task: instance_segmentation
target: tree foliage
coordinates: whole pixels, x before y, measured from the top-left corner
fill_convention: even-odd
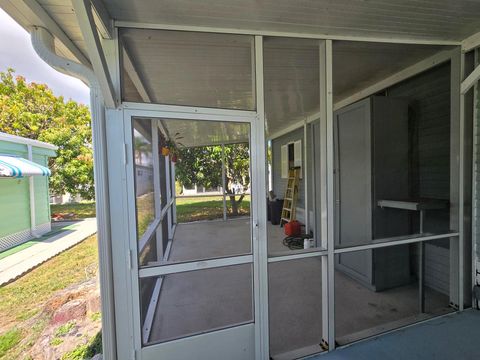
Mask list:
[[[180,148],[179,153],[180,160],[176,166],[176,176],[178,181],[189,189],[195,185],[199,186],[203,186],[207,188],[214,188],[222,185],[222,146],[203,146],[205,147],[185,148]],[[224,146],[225,156],[225,190],[229,197],[233,215],[238,215],[238,208],[245,195],[235,196],[236,191],[234,186],[241,185],[245,191],[250,185],[250,157],[248,144],[232,144]]]
[[[88,107],[70,100],[66,101],[61,96],[56,97],[46,84],[29,83],[21,76],[15,76],[14,69],[9,69],[5,72],[0,72],[0,131],[11,134],[50,143],[58,146],[57,157],[50,159],[49,167],[53,171],[50,180],[50,189],[53,194],[60,195],[68,192],[74,195],[80,195],[85,199],[93,199],[94,195],[92,137],[90,122],[90,113]]]

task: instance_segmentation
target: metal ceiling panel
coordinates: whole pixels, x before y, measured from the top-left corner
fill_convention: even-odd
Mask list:
[[[108,10],[114,19],[141,23],[215,27],[261,31],[292,32],[341,36],[370,37],[430,40],[443,40],[460,41],[480,30],[480,2],[469,0],[371,0],[367,1],[351,0],[324,0],[320,1],[306,0],[247,0],[243,1],[231,0],[209,0],[203,1],[187,0],[132,1],[128,0],[104,0]]]

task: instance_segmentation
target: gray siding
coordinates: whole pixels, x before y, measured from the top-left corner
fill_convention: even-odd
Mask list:
[[[443,199],[450,199],[450,64],[445,64],[387,89],[387,96],[404,97],[409,100],[409,113],[412,144],[411,155],[411,197],[419,197]],[[437,241],[426,246],[426,263],[425,276],[426,285],[446,294],[449,292],[449,241]],[[441,232],[448,230],[450,219],[448,210],[442,211],[427,211],[425,223],[426,231]],[[418,216],[412,216],[412,227],[414,231],[418,226]],[[418,270],[416,266],[417,261],[415,258],[414,263],[415,272]],[[416,250],[413,258],[417,257]]]
[[[412,184],[412,196],[444,199],[448,199],[450,195],[450,67],[448,63],[399,84],[388,89],[388,96],[408,98],[409,102],[411,137],[413,141],[411,154],[413,163],[411,180]]]

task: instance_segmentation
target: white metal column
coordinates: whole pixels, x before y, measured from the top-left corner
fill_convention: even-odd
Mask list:
[[[269,360],[268,293],[267,224],[266,204],[265,199],[267,191],[267,187],[265,174],[266,168],[265,123],[264,84],[263,67],[263,36],[255,36],[255,61],[256,91],[257,121],[252,124],[252,133],[255,133],[255,142],[252,143],[256,150],[256,156],[252,161],[253,171],[258,174],[255,184],[257,199],[251,198],[259,205],[255,207],[258,214],[254,214],[253,220],[255,223],[256,242],[254,252],[254,289],[256,294],[255,299],[255,320],[256,324],[255,345],[255,349],[256,359]]]
[[[323,341],[322,346],[332,351],[335,347],[334,320],[334,216],[334,179],[333,174],[334,168],[333,115],[332,72],[332,40],[326,40],[319,43],[320,74],[320,132],[319,136],[320,142],[320,152],[321,202],[320,206],[321,216],[321,237],[322,247],[327,249],[327,257],[322,257],[322,322]]]
[[[36,238],[40,237],[39,236],[36,231],[36,220],[35,197],[35,192],[34,179],[33,175],[28,177],[29,185],[29,195],[30,217],[30,231],[32,236]],[[28,144],[27,147],[28,156],[28,160],[33,162],[33,158],[32,145]]]
[[[450,213],[450,226],[452,230],[458,231],[458,239],[452,238],[450,241],[450,301],[457,306],[459,310],[463,310],[463,262],[464,264],[463,243],[464,239],[463,234],[464,223],[463,222],[464,207],[463,194],[464,193],[463,186],[464,179],[463,172],[464,166],[463,162],[464,150],[464,143],[463,139],[464,127],[464,96],[460,94],[460,87],[464,65],[464,56],[459,48],[452,51],[451,64],[451,104],[450,109],[451,113],[450,134],[450,200],[451,204]]]
[[[226,184],[225,163],[225,146],[222,142],[221,149],[222,147],[221,158],[221,162],[222,170],[221,168],[222,184],[222,191],[223,211],[223,220],[226,221],[227,219],[226,195]]]
[[[166,188],[166,192],[167,200],[166,205],[168,208],[167,213],[168,235],[168,240],[172,239],[173,236],[171,207],[170,205],[172,198],[171,184],[172,178],[171,180],[170,161],[170,156],[165,156],[165,170]]]
[[[310,205],[309,196],[309,178],[307,160],[308,162],[308,128],[309,124],[307,122],[306,118],[303,126],[304,134],[303,139],[304,137],[303,145],[304,143],[304,150],[303,148],[304,155],[302,158],[303,160],[302,169],[304,172],[304,193],[305,215],[305,233],[309,234],[310,230],[310,214],[309,203]]]

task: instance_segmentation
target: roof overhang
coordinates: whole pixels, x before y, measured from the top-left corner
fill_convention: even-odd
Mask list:
[[[379,2],[359,2],[355,0],[323,1],[319,2],[282,0],[274,1],[260,1],[248,0],[241,3],[235,0],[220,1],[216,0],[201,1],[187,0],[182,2],[167,0],[154,1],[150,0],[91,0],[94,24],[103,39],[112,39],[114,26],[126,27],[155,28],[253,34],[262,35],[381,42],[447,45],[459,45],[466,39],[468,48],[479,37],[480,27],[480,2],[441,0],[434,2],[399,2],[395,0],[383,0]],[[71,0],[0,0],[0,6],[29,32],[35,25],[47,28],[56,37],[56,49],[59,54],[86,65],[90,65],[89,53]]]

